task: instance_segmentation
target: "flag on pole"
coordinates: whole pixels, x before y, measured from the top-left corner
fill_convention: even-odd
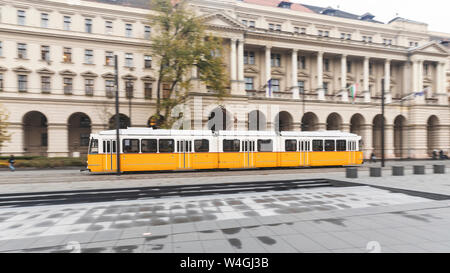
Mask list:
[[[357,91],[358,89],[358,84],[356,83],[350,86],[350,96],[351,96],[353,100],[355,100]]]
[[[272,79],[269,79],[267,84],[268,88],[269,97],[272,97]]]
[[[424,96],[426,92],[430,91],[429,90],[429,87],[426,87],[425,89],[420,92],[418,92],[414,93],[414,95],[415,97],[420,96]]]

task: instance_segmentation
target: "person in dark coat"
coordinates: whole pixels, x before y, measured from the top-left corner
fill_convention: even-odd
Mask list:
[[[445,160],[449,158],[447,157],[449,156],[445,155],[443,150],[440,150],[439,155],[439,157],[441,160]]]
[[[8,161],[10,170],[13,171],[15,171],[15,167],[14,166],[15,162],[15,158],[14,155],[11,155]]]

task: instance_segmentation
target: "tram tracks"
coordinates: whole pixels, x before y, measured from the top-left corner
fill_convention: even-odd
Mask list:
[[[34,193],[22,193],[0,194],[0,207],[23,207],[53,205],[64,205],[71,204],[122,201],[176,197],[208,196],[222,194],[249,193],[253,192],[286,191],[296,189],[303,189],[323,187],[331,187],[356,186],[356,184],[326,179],[309,179],[299,180],[294,180],[267,181],[230,183],[225,183],[194,185],[147,187],[123,188],[68,191],[36,192]]]

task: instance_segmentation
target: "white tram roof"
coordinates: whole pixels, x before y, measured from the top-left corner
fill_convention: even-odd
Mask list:
[[[120,129],[120,134],[123,135],[148,136],[215,136],[213,135],[222,136],[233,136],[274,137],[278,135],[276,131],[219,131],[213,132],[209,130],[169,130],[159,129],[155,130],[151,128],[129,128],[127,129]],[[359,137],[355,134],[338,131],[310,131],[306,132],[292,131],[284,131],[279,134],[284,137]],[[92,136],[112,136],[116,135],[116,130],[108,130],[100,132],[97,134],[92,134]]]

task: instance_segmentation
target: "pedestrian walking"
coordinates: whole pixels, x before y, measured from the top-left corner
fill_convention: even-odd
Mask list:
[[[371,157],[371,162],[374,163],[376,163],[376,157],[374,153],[372,151],[371,155],[370,159]]]
[[[11,155],[8,161],[10,170],[14,172],[15,170],[14,163],[15,165],[15,159],[14,155]]]

